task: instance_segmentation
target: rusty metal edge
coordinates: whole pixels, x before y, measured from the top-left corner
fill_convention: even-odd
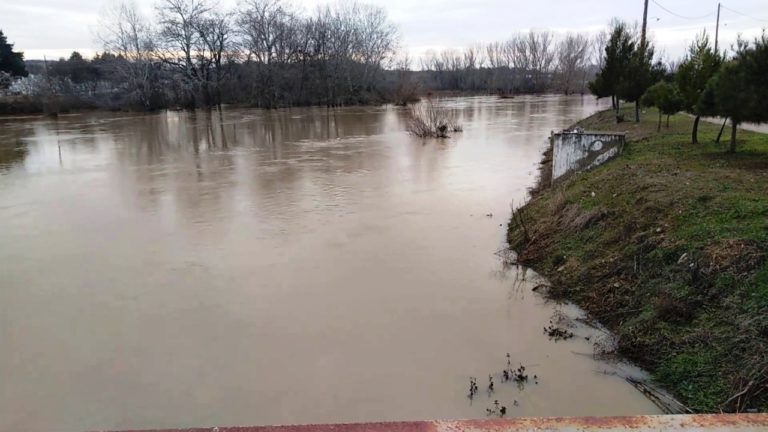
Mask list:
[[[712,414],[702,415],[685,415],[635,416],[600,417],[532,417],[480,420],[384,422],[335,424],[321,424],[270,426],[201,427],[191,428],[135,430],[125,430],[119,432],[364,432],[394,431],[401,432],[476,432],[492,431],[496,432],[511,431],[652,431],[667,430],[690,431],[768,431],[768,414]]]

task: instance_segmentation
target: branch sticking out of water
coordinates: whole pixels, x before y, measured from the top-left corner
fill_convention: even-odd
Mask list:
[[[408,131],[414,135],[424,138],[447,138],[453,132],[459,132],[463,131],[463,127],[456,122],[451,112],[446,108],[437,104],[431,99],[425,102],[415,105],[410,108],[410,119],[408,125]]]
[[[515,207],[513,203],[509,204],[512,210],[512,219],[510,223],[515,229],[517,232],[521,233],[522,237],[523,244],[527,244],[531,239],[530,233],[528,227],[529,226],[526,212],[525,201],[519,207]]]

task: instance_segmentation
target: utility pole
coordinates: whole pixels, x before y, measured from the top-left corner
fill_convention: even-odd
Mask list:
[[[644,0],[644,8],[642,25],[641,40],[641,46],[643,50],[645,48],[646,40],[647,23],[648,5],[648,0]]]
[[[642,26],[640,46],[640,51],[641,57],[644,62],[646,55],[646,44],[647,24],[648,4],[648,0],[644,0],[644,4],[643,19]],[[635,121],[639,123],[640,121],[640,101],[638,97],[635,102]]]
[[[717,17],[716,30],[715,35],[714,50],[717,55],[718,53],[718,47],[719,27],[720,17],[721,3],[718,3]]]

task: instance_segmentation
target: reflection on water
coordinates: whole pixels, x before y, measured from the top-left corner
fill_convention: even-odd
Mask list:
[[[653,414],[655,408],[621,379],[593,372],[602,365],[573,353],[590,351],[583,339],[552,343],[541,333],[554,309],[531,291],[536,276],[504,265],[494,252],[502,247],[510,201],[519,202],[532,182],[548,130],[564,126],[598,108],[590,98],[539,97],[508,100],[465,98],[449,100],[465,131],[446,141],[420,140],[405,133],[405,111],[391,107],[371,108],[169,112],[149,115],[87,114],[48,119],[0,119],[0,430],[66,430],[483,417],[488,403],[484,396],[470,404],[466,396],[469,376],[482,377],[505,366],[505,352],[537,373],[541,383],[524,390],[499,386],[495,397],[502,402],[520,401],[509,415]]]

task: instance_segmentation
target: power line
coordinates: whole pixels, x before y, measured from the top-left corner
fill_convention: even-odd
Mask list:
[[[722,8],[725,9],[729,10],[729,11],[748,18],[758,21],[763,22],[768,22],[768,20],[757,18],[743,13],[735,10],[724,5],[722,5]]]
[[[652,0],[654,4],[663,10],[672,15],[682,19],[693,20],[700,20],[711,16],[715,14],[713,12],[700,16],[693,17],[681,15],[670,10],[662,5],[657,1],[656,0]]]

